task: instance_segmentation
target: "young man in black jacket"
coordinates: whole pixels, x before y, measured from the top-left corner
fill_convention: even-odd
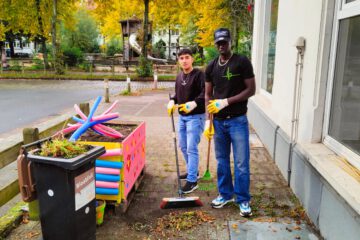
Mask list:
[[[204,127],[205,119],[205,101],[204,97],[205,87],[205,75],[201,70],[193,68],[193,59],[191,50],[187,49],[181,49],[178,54],[178,61],[182,70],[176,77],[175,90],[175,95],[169,102],[167,107],[169,115],[173,113],[176,104],[178,105],[179,117],[178,132],[179,130],[179,145],[186,163],[187,171],[188,172],[180,176],[180,179],[186,179],[186,183],[182,188],[183,193],[189,193],[198,188],[197,182],[199,173],[198,174],[199,158],[198,147]]]

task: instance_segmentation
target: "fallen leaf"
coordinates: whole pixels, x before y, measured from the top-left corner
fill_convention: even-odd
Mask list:
[[[41,234],[38,232],[30,232],[26,234],[26,237],[27,239],[32,238],[35,236],[37,236]]]
[[[290,228],[286,227],[286,230],[290,232],[292,232],[292,230]]]
[[[232,224],[232,228],[236,229],[238,226],[236,223],[234,224]]]
[[[301,230],[301,227],[299,226],[295,226],[294,225],[293,230]]]
[[[297,236],[296,234],[295,239],[301,239],[301,238],[298,234]]]

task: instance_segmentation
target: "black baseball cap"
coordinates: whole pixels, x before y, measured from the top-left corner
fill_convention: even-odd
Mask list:
[[[214,35],[214,39],[215,43],[219,42],[220,41],[225,41],[229,42],[231,39],[231,37],[229,29],[225,28],[220,28],[216,30],[215,29]]]

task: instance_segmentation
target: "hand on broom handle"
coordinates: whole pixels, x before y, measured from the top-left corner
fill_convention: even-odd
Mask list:
[[[211,179],[211,175],[209,169],[210,150],[211,146],[211,140],[212,136],[210,137],[207,136],[208,140],[208,144],[207,159],[207,163],[206,170],[202,179],[205,180],[209,180]],[[209,117],[209,133],[212,133],[213,131],[213,114],[210,114]]]
[[[211,142],[211,138],[209,138],[208,143],[207,161],[207,171],[209,171],[209,166],[210,152]],[[213,124],[213,114],[209,114],[209,118],[210,122],[209,131],[212,132]]]

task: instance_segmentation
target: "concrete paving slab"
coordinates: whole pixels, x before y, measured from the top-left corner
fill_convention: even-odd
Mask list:
[[[233,240],[288,240],[292,239],[311,240],[318,240],[319,238],[314,234],[313,234],[306,224],[302,224],[299,225],[294,222],[285,223],[277,222],[259,222],[249,221],[245,222],[237,221],[228,221],[229,225],[230,239]]]

